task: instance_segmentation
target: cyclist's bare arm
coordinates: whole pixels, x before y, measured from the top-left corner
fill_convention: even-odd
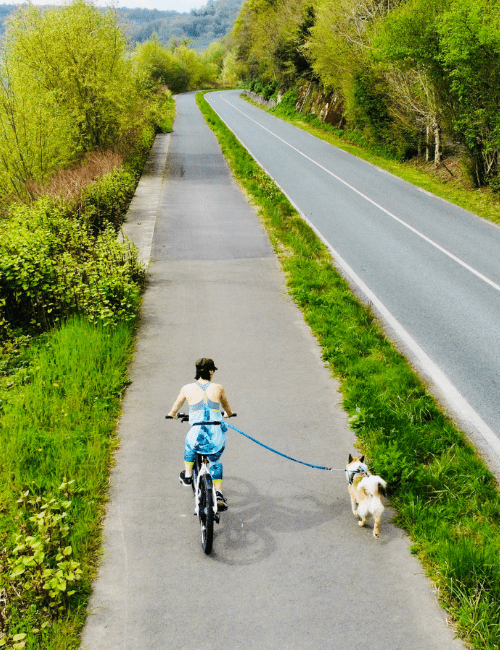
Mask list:
[[[185,396],[184,389],[186,387],[183,387],[174,403],[168,416],[169,417],[177,418],[177,413],[186,399],[186,394]]]
[[[224,388],[221,385],[220,402],[225,412],[225,417],[230,417],[233,413],[230,406],[226,396]]]

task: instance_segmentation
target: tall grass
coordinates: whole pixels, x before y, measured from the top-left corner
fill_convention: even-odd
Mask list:
[[[42,197],[49,196],[67,202],[79,202],[83,190],[96,180],[104,176],[114,170],[122,167],[124,160],[123,155],[116,149],[111,149],[104,151],[95,151],[87,153],[81,161],[67,168],[58,171],[45,183],[32,181],[26,184],[30,200],[35,200]]]
[[[412,552],[419,556],[436,585],[441,600],[455,621],[459,635],[474,648],[492,650],[500,647],[500,499],[495,480],[464,436],[443,413],[405,360],[385,337],[370,311],[357,300],[344,280],[334,268],[329,253],[310,228],[298,215],[276,185],[261,169],[212,110],[202,95],[197,94],[198,105],[216,135],[235,176],[257,208],[285,271],[289,290],[323,349],[323,356],[340,382],[344,407],[351,417],[351,424],[372,468],[389,482],[392,503],[397,509],[396,523],[406,530],[413,541]]]
[[[47,500],[59,497],[61,484],[73,480],[72,486],[65,491],[72,503],[67,512],[70,534],[63,544],[72,546],[72,558],[80,563],[83,574],[77,585],[75,594],[69,597],[67,611],[58,621],[46,603],[28,603],[17,597],[21,588],[5,569],[0,575],[0,590],[5,589],[7,605],[7,623],[3,625],[4,638],[11,638],[14,632],[27,634],[25,641],[27,648],[78,648],[78,632],[84,621],[86,603],[95,566],[100,536],[100,528],[112,455],[117,445],[115,426],[120,407],[120,399],[127,382],[127,364],[131,355],[133,334],[131,325],[120,325],[111,329],[79,318],[73,318],[49,334],[44,335],[19,352],[2,369],[2,415],[0,423],[0,548],[4,549],[0,557],[0,563],[7,567],[15,545],[15,534],[33,534],[28,511],[22,509],[17,501],[23,492]],[[32,632],[44,622],[50,622],[43,632]]]

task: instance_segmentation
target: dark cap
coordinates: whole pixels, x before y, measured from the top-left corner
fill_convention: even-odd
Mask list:
[[[201,371],[206,370],[217,370],[213,360],[209,358],[200,358],[195,362],[196,368],[196,369]]]

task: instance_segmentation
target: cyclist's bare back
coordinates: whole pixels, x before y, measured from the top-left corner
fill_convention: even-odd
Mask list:
[[[178,396],[172,407],[169,416],[176,418],[179,411],[185,400],[190,405],[194,405],[203,400],[205,391],[208,398],[214,402],[221,404],[225,412],[225,417],[232,416],[232,411],[228,402],[224,388],[222,385],[204,381],[199,383],[203,386],[206,386],[206,391],[203,390],[198,383],[191,383],[182,387]]]

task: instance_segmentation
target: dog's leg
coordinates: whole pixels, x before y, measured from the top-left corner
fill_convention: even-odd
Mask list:
[[[357,507],[358,505],[354,495],[351,494],[351,504],[352,512],[354,515],[354,516],[358,517]]]
[[[360,527],[364,527],[366,523],[367,519],[367,517],[365,514],[358,523],[358,524]]]
[[[379,538],[379,525],[381,517],[381,514],[376,513],[374,516],[373,536],[376,538]]]

